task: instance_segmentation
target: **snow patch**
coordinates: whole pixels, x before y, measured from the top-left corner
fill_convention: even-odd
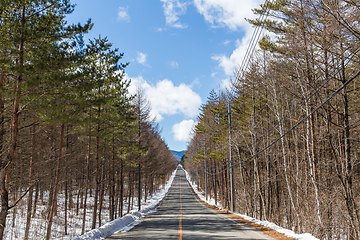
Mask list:
[[[186,176],[187,181],[189,182],[194,191],[198,196],[201,200],[207,203],[212,206],[214,206],[221,210],[223,210],[224,209],[222,205],[218,203],[216,205],[214,199],[208,196],[208,200],[206,200],[205,193],[204,191],[203,191],[199,188],[201,191],[198,190],[198,188],[197,184],[194,183],[191,178],[187,171],[184,169]]]
[[[115,220],[105,224],[99,228],[91,230],[83,235],[76,237],[72,240],[98,240],[103,239],[115,233],[120,232],[124,232],[128,231],[137,225],[142,221],[138,219],[145,217],[144,216],[156,211],[156,208],[161,204],[168,194],[171,186],[173,182],[177,170],[175,170],[166,184],[164,188],[155,193],[151,199],[147,203],[142,210],[130,213],[121,218]]]
[[[309,233],[299,234],[297,234],[291,230],[283,228],[275,224],[268,221],[263,221],[255,219],[246,215],[241,214],[237,213],[232,213],[239,216],[243,218],[248,221],[250,221],[257,224],[268,227],[274,230],[287,236],[288,237],[294,238],[298,240],[318,240],[320,239],[316,238]]]
[[[294,238],[298,240],[320,240],[309,233],[297,234],[294,232],[288,229],[283,228],[275,224],[268,221],[262,221],[242,214],[236,213],[232,213],[239,216],[243,218],[248,221],[264,226],[268,227],[274,230],[287,236],[288,237]],[[200,199],[205,202],[220,209],[223,209],[222,205],[218,204],[215,204],[215,200],[211,198],[206,199],[204,195],[204,191],[199,191],[197,190],[198,186],[194,183],[193,182],[190,176],[186,170],[184,169],[186,176],[186,178],[196,194],[197,194]]]

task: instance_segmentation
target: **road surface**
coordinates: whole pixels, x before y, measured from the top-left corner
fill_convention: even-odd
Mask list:
[[[143,218],[141,223],[128,232],[122,233],[117,233],[105,239],[176,239],[180,240],[185,239],[193,240],[198,239],[255,239],[259,240],[264,239],[274,239],[249,226],[239,223],[227,216],[207,207],[198,200],[187,182],[184,171],[179,167],[178,168],[173,184],[168,195],[160,207],[154,212]]]

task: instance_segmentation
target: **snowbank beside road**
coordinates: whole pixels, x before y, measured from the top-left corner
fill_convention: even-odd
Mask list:
[[[298,240],[318,240],[320,239],[316,238],[309,233],[300,234],[296,234],[296,233],[288,229],[283,228],[271,222],[258,220],[248,216],[237,213],[232,213],[239,216],[248,221],[264,226],[268,227],[274,230],[287,236],[288,237],[294,238]],[[197,185],[193,183],[189,175],[186,170],[184,170],[188,181],[196,194],[197,194],[200,199],[205,202],[212,206],[214,206],[220,209],[224,209],[223,208],[220,204],[215,204],[215,203],[214,199],[210,198],[206,199],[204,195],[204,192],[202,190],[201,192],[197,190]]]
[[[136,211],[128,214],[123,217],[107,223],[100,227],[96,229],[92,230],[88,232],[83,235],[76,237],[72,240],[98,240],[103,239],[117,232],[122,231],[127,231],[138,224],[138,219],[143,217],[146,215],[156,211],[156,209],[163,201],[166,197],[169,192],[171,186],[173,182],[177,170],[175,170],[166,184],[164,188],[155,193],[148,201],[141,211]]]
[[[275,224],[268,221],[264,221],[258,220],[248,216],[237,213],[234,213],[234,214],[239,216],[248,221],[250,221],[260,225],[268,227],[274,230],[287,236],[288,237],[294,238],[298,240],[319,240],[319,239],[314,237],[314,236],[309,233],[299,234],[297,234],[291,230],[283,228]]]

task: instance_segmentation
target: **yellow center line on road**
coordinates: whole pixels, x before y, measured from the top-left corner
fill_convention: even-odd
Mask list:
[[[179,225],[179,235],[178,240],[182,240],[182,206],[181,191],[181,178],[180,181],[180,210]]]

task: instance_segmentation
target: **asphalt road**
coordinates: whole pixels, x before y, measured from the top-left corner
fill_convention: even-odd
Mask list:
[[[129,231],[124,233],[117,233],[105,239],[179,239],[177,240],[186,239],[192,240],[199,239],[258,239],[274,239],[249,226],[239,223],[227,216],[207,207],[197,199],[187,182],[184,171],[179,167],[173,184],[167,197],[162,204],[157,210],[157,212],[152,213],[145,217],[142,222]]]

